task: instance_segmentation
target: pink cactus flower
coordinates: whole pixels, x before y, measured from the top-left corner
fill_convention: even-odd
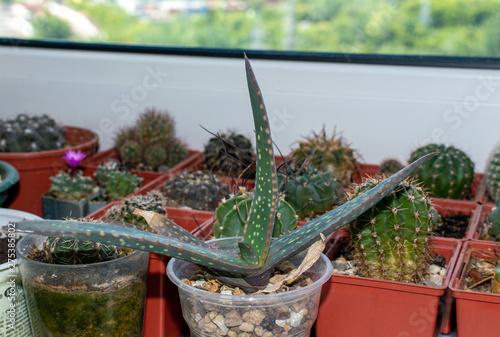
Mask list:
[[[70,150],[68,150],[63,157],[71,168],[76,168],[79,164],[86,156],[81,150],[76,151]]]

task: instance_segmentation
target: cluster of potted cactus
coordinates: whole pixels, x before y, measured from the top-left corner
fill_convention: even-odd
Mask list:
[[[109,202],[132,196],[106,207],[105,220],[88,219],[63,219],[59,216],[47,216],[45,220],[16,221],[16,231],[29,234],[18,246],[20,265],[30,311],[36,319],[34,330],[41,334],[69,336],[104,335],[141,335],[143,320],[148,253],[171,258],[167,271],[172,282],[178,287],[184,317],[193,336],[254,336],[308,335],[318,315],[316,330],[318,336],[328,335],[332,324],[338,326],[338,335],[360,336],[364,335],[381,336],[406,333],[411,315],[423,306],[431,311],[430,318],[421,332],[422,336],[434,336],[440,298],[445,298],[461,244],[459,240],[436,238],[434,231],[444,218],[442,199],[467,199],[472,193],[475,176],[473,163],[463,151],[450,146],[430,144],[413,152],[406,167],[394,160],[383,162],[370,179],[359,179],[364,174],[359,154],[334,132],[331,138],[324,129],[299,143],[284,163],[277,163],[269,122],[262,95],[250,64],[245,60],[247,79],[255,126],[255,152],[249,139],[235,132],[216,135],[209,140],[202,155],[203,163],[186,172],[167,171],[188,155],[187,147],[175,136],[173,121],[169,115],[150,109],[140,117],[135,127],[122,130],[118,136],[115,150],[123,165],[116,161],[106,162],[95,168],[92,179],[77,168],[82,156],[77,152],[67,152],[66,157],[70,170],[53,175],[50,193],[56,198],[85,199],[98,193]],[[210,211],[214,220],[207,222],[215,240],[204,241],[180,226],[169,216],[168,205]],[[347,255],[356,267],[356,276],[332,275],[332,262],[321,252],[325,249]],[[427,271],[433,259],[440,259],[448,268],[441,285],[432,287],[425,282]],[[135,191],[142,179],[129,170],[166,172],[140,190]],[[348,321],[353,310],[374,321],[364,327],[340,323]],[[495,227],[500,227],[497,212],[493,210],[488,218],[492,237],[498,237]],[[381,316],[395,316],[399,323],[386,326]],[[488,187],[494,197],[496,175],[491,173]],[[113,311],[114,315],[106,316],[98,307]],[[103,273],[102,280],[89,280]],[[368,297],[378,308],[368,306]],[[410,292],[408,297],[395,293]],[[317,308],[322,296],[323,306]],[[358,290],[348,290],[353,284]],[[245,185],[250,179],[254,185]]]

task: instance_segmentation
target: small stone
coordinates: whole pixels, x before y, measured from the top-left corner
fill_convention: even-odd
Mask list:
[[[254,325],[250,323],[246,322],[244,322],[238,327],[241,331],[248,332],[252,332],[254,329]]]
[[[431,281],[436,284],[440,287],[442,284],[442,277],[438,275],[431,275],[430,280]]]
[[[269,281],[270,284],[276,284],[284,280],[287,276],[288,275],[276,275],[272,277]]]
[[[194,286],[202,288],[204,283],[205,283],[205,280],[197,280],[193,282],[194,284]]]
[[[439,273],[441,269],[442,268],[436,265],[433,264],[428,267],[428,270],[431,275],[432,274],[439,274]]]
[[[292,327],[297,327],[299,326],[301,321],[304,316],[302,310],[298,312],[295,312],[293,310],[290,314],[289,322]]]
[[[296,267],[289,261],[285,261],[276,267],[276,271],[277,270],[285,274],[287,274],[291,272]]]
[[[263,320],[265,317],[266,316],[264,312],[260,310],[251,310],[253,311],[246,312],[243,314],[242,319],[247,322],[251,323],[255,325],[260,325]]]
[[[238,335],[239,334],[233,331],[229,330],[227,334],[228,337],[237,337]]]
[[[212,321],[219,329],[224,335],[227,333],[228,329],[226,325],[225,326],[225,321],[223,316],[219,314],[219,315],[216,316]]]
[[[445,268],[441,268],[440,272],[439,273],[440,276],[444,278],[446,275],[447,269]]]
[[[220,294],[229,295],[233,295],[232,291],[230,290],[224,290],[220,292]]]
[[[286,321],[288,320],[285,319],[279,319],[275,320],[276,325],[281,326],[279,327],[284,327],[286,325]]]
[[[254,332],[258,337],[262,337],[266,331],[267,330],[265,330],[259,325],[255,327]]]
[[[497,267],[496,266],[488,262],[484,261],[479,261],[477,265],[478,268],[483,270],[493,270]]]
[[[246,293],[242,290],[240,288],[236,287],[233,292],[233,295],[246,295]]]
[[[291,327],[288,323],[282,328],[286,331],[288,331],[292,328]]]
[[[241,315],[236,311],[235,310],[228,312],[225,316],[225,325],[228,327],[233,327],[241,325],[243,321],[242,320]]]
[[[270,331],[266,332],[261,336],[264,337],[272,337],[273,336],[272,332],[268,332]]]
[[[210,323],[205,324],[204,330],[207,332],[212,333],[214,333],[217,329],[217,325],[212,322],[208,322]]]
[[[201,320],[203,317],[199,314],[201,313],[196,313],[195,317],[195,321],[197,322]]]

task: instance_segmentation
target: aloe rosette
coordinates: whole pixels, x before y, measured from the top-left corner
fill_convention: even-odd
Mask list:
[[[16,222],[17,231],[67,238],[76,238],[148,251],[185,260],[193,263],[225,282],[249,290],[261,289],[267,286],[271,270],[274,266],[306,249],[319,240],[322,234],[326,236],[350,222],[376,204],[387,195],[415,169],[433,154],[428,155],[416,161],[363,194],[317,218],[305,225],[275,240],[271,239],[276,216],[278,200],[277,177],[270,127],[262,95],[249,62],[245,59],[248,85],[255,127],[257,156],[256,185],[253,199],[241,239],[238,243],[239,252],[221,251],[210,247],[164,216],[150,212],[142,212],[151,227],[155,228],[159,234],[146,232],[127,225],[86,223],[66,220],[40,220]]]

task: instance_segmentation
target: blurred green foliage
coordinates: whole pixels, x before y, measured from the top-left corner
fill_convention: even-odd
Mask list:
[[[293,50],[347,53],[454,55],[459,56],[479,56],[500,57],[500,0],[287,0],[254,0],[242,1],[247,7],[243,10],[226,11],[219,9],[176,13],[162,20],[154,20],[130,14],[113,3],[67,0],[66,4],[83,13],[95,23],[102,32],[101,42],[218,48],[287,50],[293,46]],[[219,0],[219,5],[226,2]]]
[[[35,38],[58,39],[68,39],[71,34],[71,29],[69,23],[62,19],[53,15],[46,11],[41,14],[33,19],[34,36]]]

